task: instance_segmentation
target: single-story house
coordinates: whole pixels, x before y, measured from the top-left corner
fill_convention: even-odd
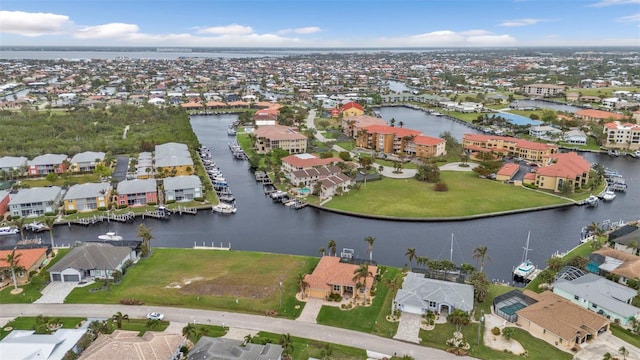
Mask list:
[[[81,358],[84,360],[102,360],[117,359],[140,360],[173,360],[182,359],[180,349],[185,343],[185,338],[180,334],[175,334],[162,332],[146,331],[143,336],[138,336],[138,331],[115,330],[112,334],[101,334],[82,354]]]
[[[412,272],[408,272],[403,282],[403,286],[397,293],[392,304],[392,312],[397,309],[403,312],[415,314],[425,314],[428,310],[439,313],[444,312],[450,313],[455,309],[459,309],[469,313],[473,310],[474,298],[474,289],[472,285],[465,284],[427,278],[424,274]]]
[[[188,356],[190,360],[200,360],[217,359],[232,360],[236,359],[241,360],[280,360],[282,355],[283,349],[281,345],[270,343],[264,345],[249,343],[243,345],[243,341],[241,340],[203,336],[190,351]]]
[[[203,189],[201,181],[199,177],[195,175],[186,176],[168,177],[163,180],[165,196],[165,201],[189,201],[203,197]]]
[[[124,264],[128,261],[134,262],[137,258],[135,251],[128,247],[122,246],[116,246],[105,243],[97,243],[89,242],[74,248],[58,262],[49,268],[50,280],[58,282],[79,282],[84,280],[100,278],[111,278],[114,271],[121,271]]]
[[[601,275],[613,274],[619,277],[619,283],[626,284],[629,279],[640,278],[640,257],[629,253],[614,249],[608,248],[603,248],[593,252],[589,256],[589,262],[587,265],[587,271]]]
[[[117,201],[119,206],[127,205],[130,206],[143,206],[149,204],[153,204],[157,203],[157,184],[155,179],[135,179],[133,180],[126,180],[119,182],[117,187],[118,197]]]
[[[608,331],[610,323],[607,318],[592,311],[585,309],[550,291],[546,291],[540,294],[525,289],[524,294],[536,300],[537,302],[517,311],[518,318],[516,324],[524,330],[529,332],[533,336],[541,339],[563,350],[567,350],[591,340]]]
[[[3,360],[18,360],[29,359],[58,360],[63,358],[67,352],[73,348],[87,331],[86,326],[78,329],[58,329],[52,334],[35,334],[35,330],[14,330],[7,335],[0,343],[0,355]]]
[[[71,158],[70,163],[71,170],[74,172],[91,172],[95,170],[96,166],[103,163],[105,159],[105,152],[99,152],[87,151],[80,153],[76,154]]]
[[[35,248],[33,249],[15,249],[15,256],[19,256],[17,264],[25,270],[16,271],[16,280],[19,285],[29,282],[29,273],[32,271],[38,271],[47,257],[47,248]],[[0,250],[0,288],[13,283],[13,281],[10,269],[10,265],[7,261],[7,257],[11,254],[13,250]]]
[[[10,200],[9,205],[9,209],[11,216],[27,217],[30,216],[40,216],[49,213],[53,213],[57,212],[58,204],[62,197],[62,189],[57,186],[52,186],[50,187],[40,187],[21,189]]]
[[[631,318],[640,318],[640,309],[630,304],[637,294],[637,290],[614,282],[600,276],[590,273],[584,275],[574,279],[568,279],[564,278],[556,280],[553,284],[553,292],[582,307],[591,310],[623,325],[628,325]]]
[[[110,183],[87,183],[83,184],[78,184],[74,185],[69,189],[64,197],[64,210],[67,211],[75,210],[79,212],[84,212],[93,211],[99,208],[108,208],[111,190],[111,186]]]
[[[640,228],[634,225],[626,225],[610,233],[608,239],[609,242],[613,243],[614,249],[625,252],[635,255],[640,255]]]
[[[323,256],[312,273],[305,275],[305,280],[309,285],[305,292],[305,296],[313,298],[325,299],[332,293],[336,293],[344,297],[353,296],[356,286],[356,281],[353,280],[354,274],[359,266],[348,262],[342,262],[340,257],[330,256]],[[370,290],[374,280],[372,275],[366,279],[366,289],[361,289],[362,292],[366,292],[366,296],[370,295]],[[377,266],[373,265],[369,265],[369,271],[375,276],[377,272]]]

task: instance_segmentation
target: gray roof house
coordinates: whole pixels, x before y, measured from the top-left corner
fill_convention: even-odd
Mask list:
[[[139,206],[157,202],[157,184],[155,179],[135,179],[133,180],[127,180],[119,182],[117,187],[118,197],[118,205]]]
[[[51,173],[61,173],[65,170],[63,166],[64,161],[67,160],[68,156],[63,154],[45,154],[36,157],[29,161],[28,162],[28,171],[29,175],[45,175]]]
[[[242,347],[243,342],[239,340],[222,338],[216,338],[203,336],[189,353],[190,360],[259,360],[280,360],[283,349],[281,345],[273,344],[269,343],[264,345],[249,343]]]
[[[617,320],[623,325],[627,325],[632,317],[640,318],[640,308],[631,305],[631,301],[637,294],[636,290],[614,282],[600,276],[589,273],[572,280],[564,279],[559,279],[553,283],[553,292],[571,301],[576,304],[605,316],[612,320]]]
[[[189,151],[187,145],[179,143],[167,143],[155,146],[155,164],[156,168],[163,168],[183,166],[189,166],[193,167],[194,164]]]
[[[404,279],[402,288],[398,290],[392,305],[392,312],[396,309],[405,312],[416,314],[423,314],[428,311],[441,312],[445,310],[450,313],[455,309],[460,309],[466,312],[472,311],[474,303],[474,290],[472,285],[457,283],[434,279],[426,278],[424,274],[409,272]]]
[[[85,211],[93,211],[100,207],[108,207],[108,198],[111,188],[110,183],[102,182],[104,183],[89,183],[73,185],[67,192],[63,199],[65,208],[65,210],[76,210],[80,212]]]
[[[112,273],[117,270],[121,271],[123,265],[128,261],[135,261],[137,257],[135,251],[128,247],[124,246],[116,246],[106,243],[99,243],[87,242],[80,246],[74,248],[58,262],[49,269],[50,277],[50,281],[65,282],[79,282],[86,279],[90,279],[112,277]]]
[[[62,195],[62,191],[60,187],[54,186],[49,187],[41,187],[22,189],[10,199],[9,209],[11,216],[19,216],[23,217],[28,216],[38,216],[57,211],[58,207],[58,203],[61,199]]]
[[[203,197],[202,184],[200,178],[195,175],[190,175],[188,176],[184,176],[168,177],[163,180],[165,196],[165,201],[189,201]]]
[[[637,246],[640,244],[640,229],[633,225],[627,225],[609,234],[609,241],[614,243],[614,249],[635,255],[640,255],[640,247]]]
[[[105,152],[98,152],[88,151],[86,152],[78,153],[72,157],[70,161],[71,165],[73,171],[80,172],[89,172],[95,170],[97,163],[103,162],[105,158]]]
[[[18,170],[27,166],[28,162],[28,158],[24,157],[19,157],[5,156],[0,158],[0,172],[4,171],[10,174],[12,170]]]

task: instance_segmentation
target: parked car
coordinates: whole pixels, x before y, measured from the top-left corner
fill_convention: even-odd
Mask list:
[[[164,320],[165,315],[157,312],[152,312],[148,314],[147,315],[147,319],[152,320]]]

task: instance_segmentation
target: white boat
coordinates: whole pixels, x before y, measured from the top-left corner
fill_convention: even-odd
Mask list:
[[[528,259],[529,244],[530,238],[530,233],[529,231],[526,244],[524,248],[524,252],[523,257],[521,264],[514,268],[513,273],[513,280],[517,282],[528,282],[529,280],[528,278],[536,269],[535,265]]]
[[[597,196],[593,195],[589,196],[585,201],[585,205],[588,207],[597,207],[599,202],[599,198]]]
[[[612,190],[608,190],[604,192],[603,196],[603,200],[606,201],[612,201],[615,199],[616,195],[614,191]]]
[[[238,211],[237,210],[233,205],[224,203],[220,203],[220,204],[213,206],[212,211],[215,212],[223,214],[234,214]]]
[[[25,224],[24,227],[26,229],[33,232],[40,232],[49,230],[49,228],[46,224],[38,222],[32,222],[34,223]]]
[[[100,235],[99,234],[98,239],[106,241],[119,241],[123,240],[123,237],[119,235],[118,236],[116,232],[107,232],[106,234]]]
[[[6,227],[0,227],[0,236],[7,235],[14,235],[19,233],[20,232],[18,228],[16,227],[4,226]]]

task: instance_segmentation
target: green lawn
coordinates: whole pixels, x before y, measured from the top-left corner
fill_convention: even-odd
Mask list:
[[[158,332],[166,330],[169,325],[168,321],[158,321],[158,327],[151,329],[147,326],[147,319],[130,319],[128,320],[122,320],[121,325],[121,330],[135,331],[139,332],[139,336],[143,336],[145,332],[150,330],[153,331],[158,331]]]
[[[480,114],[478,113],[464,113],[453,111],[444,111],[440,111],[445,114],[464,121],[470,123],[474,120],[476,120]]]
[[[397,331],[398,323],[394,323],[386,321],[386,316],[390,314],[391,304],[396,293],[390,290],[385,284],[383,279],[377,286],[377,292],[372,305],[364,307],[360,306],[349,310],[343,310],[338,307],[328,306],[323,306],[317,318],[317,322],[320,324],[380,335],[386,337],[392,337]],[[383,278],[391,281],[402,275],[400,269],[396,268],[386,268]]]
[[[585,96],[598,96],[602,95],[606,97],[611,97],[613,91],[623,91],[640,92],[640,87],[609,87],[605,88],[575,88],[567,90],[566,93],[579,93]]]
[[[347,142],[336,142],[336,145],[348,151],[352,151],[355,147],[355,143],[354,141],[351,141]]]
[[[484,314],[488,314],[491,313],[491,308],[493,304],[493,299],[498,296],[508,292],[517,288],[509,286],[497,284],[491,284],[489,287],[489,292],[486,297],[484,302],[480,303],[476,302],[475,305],[476,309],[475,316],[476,320],[478,320],[480,316],[480,311],[477,310],[483,310]]]
[[[22,330],[36,330],[36,317],[19,317],[7,323],[4,328],[0,328],[0,339],[2,339],[11,332],[11,330],[7,331],[3,329]],[[87,318],[77,317],[50,317],[50,319],[55,319],[62,323],[62,328],[71,329],[76,328]]]
[[[53,183],[49,181],[44,178],[32,179],[24,179],[20,181],[22,185],[27,186],[31,188],[36,187],[45,187],[51,185],[62,186],[65,184],[65,180],[62,176],[58,176]],[[69,176],[69,181],[73,182],[74,184],[93,183],[99,182],[100,177],[96,174],[84,174],[80,175],[73,175]]]
[[[326,343],[310,339],[291,336],[293,348],[291,355],[293,359],[307,359],[312,358],[323,359],[325,355],[330,355],[330,359],[341,360],[357,360],[366,358],[366,350],[356,348],[330,343]],[[259,332],[252,340],[253,343],[263,344],[268,342],[278,344],[282,335],[268,332]]]
[[[566,200],[539,192],[531,191],[494,181],[481,179],[473,172],[464,172],[442,171],[441,180],[447,184],[449,191],[445,192],[437,192],[433,190],[434,184],[420,182],[414,179],[395,179],[383,178],[382,180],[368,183],[359,190],[353,190],[342,196],[335,197],[324,206],[330,209],[366,214],[395,217],[412,218],[443,218],[461,216],[468,216],[560,204],[570,203]]]
[[[640,348],[640,335],[634,334],[630,331],[621,327],[621,326],[612,323],[611,328],[612,334],[620,339],[633,345]]]
[[[90,292],[91,288],[100,288],[102,283],[74,289],[66,299],[66,303],[119,303],[120,299],[134,299],[143,301],[145,305],[175,306],[263,314],[267,311],[278,311],[280,316],[295,318],[301,312],[303,304],[294,299],[298,289],[295,278],[300,273],[311,273],[319,259],[315,258],[266,253],[181,249],[171,249],[153,248],[153,255],[130,268],[119,285],[111,285],[109,290]],[[283,278],[282,307],[280,309],[279,296],[280,292],[279,283]]]
[[[394,165],[393,161],[381,159],[375,159],[374,162],[375,164],[382,165],[390,167],[393,167]],[[403,163],[402,166],[403,169],[417,169],[417,165],[413,163]],[[376,167],[375,165],[372,166]]]
[[[8,286],[0,291],[0,304],[7,303],[31,303],[42,296],[41,290],[47,285],[43,284],[37,284],[29,283],[18,287],[23,289],[22,293],[16,295],[12,295],[11,292],[13,285]],[[47,263],[44,269],[48,269],[66,255],[71,249],[58,249],[58,254]]]
[[[551,359],[558,360],[571,359],[572,355],[562,351],[543,341],[533,337],[523,330],[515,328],[515,330],[512,341],[519,341],[528,353],[527,359],[542,360],[547,360]],[[524,357],[519,354],[508,353],[492,349],[483,345],[477,345],[478,323],[472,323],[462,329],[466,341],[470,343],[469,356],[481,359],[492,360],[501,360],[520,359]],[[433,331],[420,330],[421,344],[425,346],[447,350],[446,341],[452,337],[456,327],[450,323],[444,324],[437,324]]]

